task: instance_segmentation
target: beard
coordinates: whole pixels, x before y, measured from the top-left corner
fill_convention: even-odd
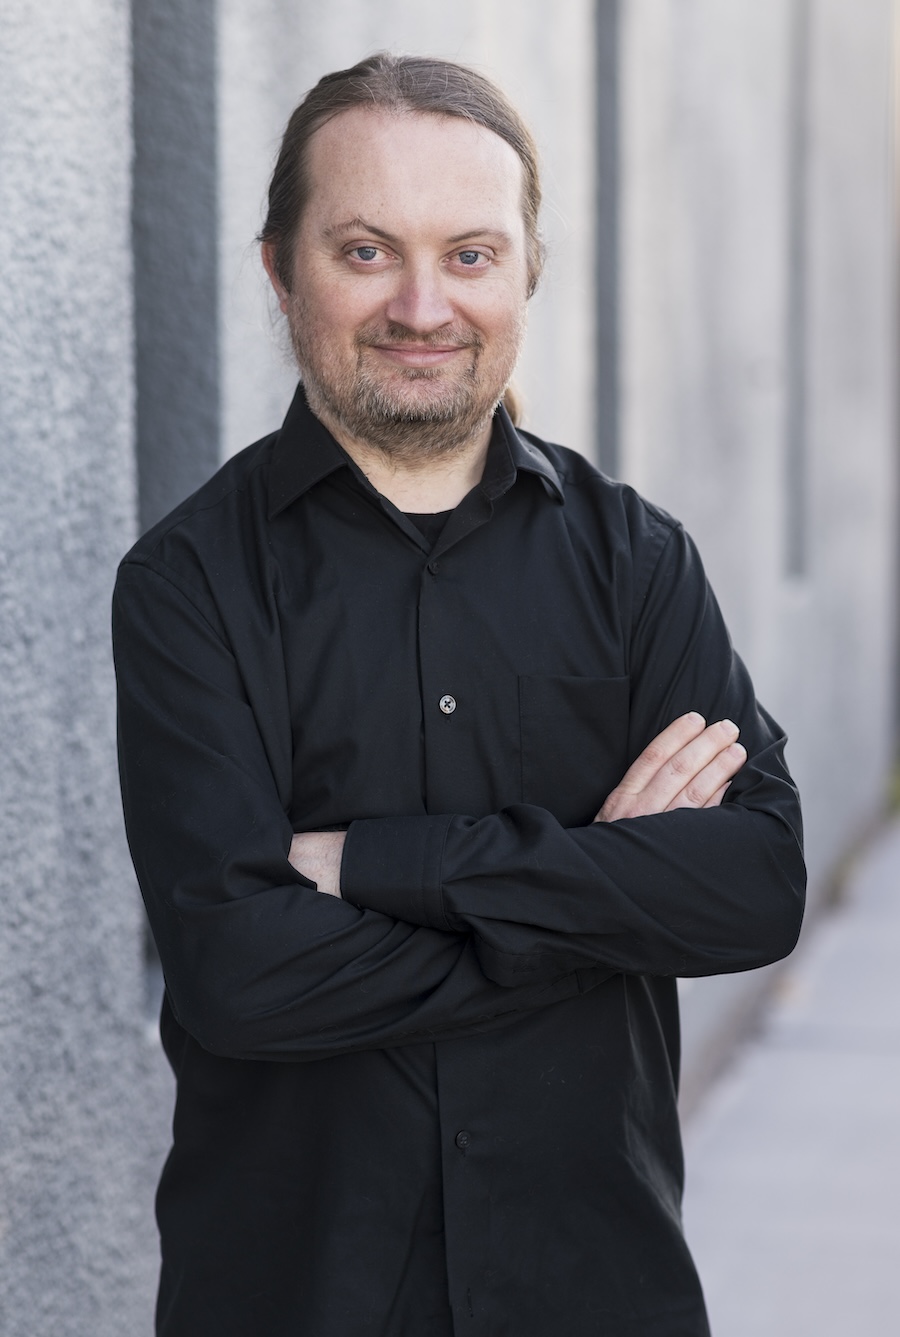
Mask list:
[[[346,358],[329,349],[326,338],[319,338],[301,297],[293,295],[288,312],[289,334],[311,410],[324,422],[353,439],[399,461],[441,457],[463,449],[488,424],[506,388],[517,360],[524,328],[524,317],[488,348],[482,335],[471,326],[454,323],[424,336],[394,322],[372,322],[359,330],[355,338],[355,357]],[[468,351],[454,356],[452,366],[416,368],[383,365],[373,350],[379,345],[399,346],[412,343],[420,347],[455,347]]]

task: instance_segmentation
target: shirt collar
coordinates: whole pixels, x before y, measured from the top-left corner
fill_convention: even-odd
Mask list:
[[[548,494],[555,496],[561,503],[566,499],[559,473],[537,439],[516,429],[505,407],[501,402],[495,413],[493,434],[481,486],[492,499],[508,489],[515,480],[516,473],[524,471],[537,475],[542,481]],[[497,491],[493,491],[495,470],[502,459],[506,465],[503,470],[504,484]]]
[[[301,383],[297,389],[282,426],[276,437],[268,478],[268,513],[270,520],[326,476],[350,464],[349,457],[310,410]]]
[[[299,385],[275,442],[268,478],[268,515],[273,518],[322,479],[341,468],[348,467],[355,473],[360,473],[351,459],[309,408],[302,385]],[[547,491],[562,501],[565,496],[557,470],[535,440],[518,433],[502,403],[495,414],[493,431],[481,487],[491,501],[495,500],[511,487],[519,470],[540,476]]]

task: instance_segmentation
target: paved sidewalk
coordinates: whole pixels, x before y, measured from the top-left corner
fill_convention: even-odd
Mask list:
[[[842,907],[820,921],[788,966],[758,1037],[747,1043],[731,1068],[707,1096],[685,1129],[688,1183],[685,1206],[686,1229],[706,1291],[714,1337],[889,1337],[900,1332],[900,823],[885,831],[856,866]]]

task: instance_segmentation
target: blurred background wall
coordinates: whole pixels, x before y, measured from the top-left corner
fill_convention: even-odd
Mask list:
[[[118,811],[107,607],[117,560],[138,532],[203,480],[222,458],[278,425],[293,388],[253,243],[268,175],[287,114],[314,79],[379,47],[428,53],[471,62],[503,84],[533,125],[544,157],[550,260],[518,376],[533,430],[581,450],[684,519],[698,540],[740,652],[750,664],[762,699],[791,734],[790,760],[804,794],[814,903],[823,901],[842,860],[883,813],[896,751],[897,476],[895,422],[894,0],[576,0],[461,3],[247,0],[6,0],[0,12],[0,703],[3,732],[0,936],[0,1330],[12,1337],[149,1334],[157,1263],[151,1199],[168,1134],[172,1089],[156,1043],[154,977]],[[765,982],[765,973],[694,982],[684,992],[686,1092],[692,1100]]]

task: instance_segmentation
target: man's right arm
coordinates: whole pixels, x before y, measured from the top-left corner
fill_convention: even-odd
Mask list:
[[[121,569],[114,600],[114,645],[118,682],[120,769],[128,837],[176,1018],[205,1048],[230,1057],[299,1060],[465,1034],[503,1025],[518,1013],[568,997],[614,973],[603,966],[509,989],[485,978],[470,935],[415,925],[323,895],[287,861],[293,835],[234,656],[222,636],[185,592],[158,572],[133,562]]]

